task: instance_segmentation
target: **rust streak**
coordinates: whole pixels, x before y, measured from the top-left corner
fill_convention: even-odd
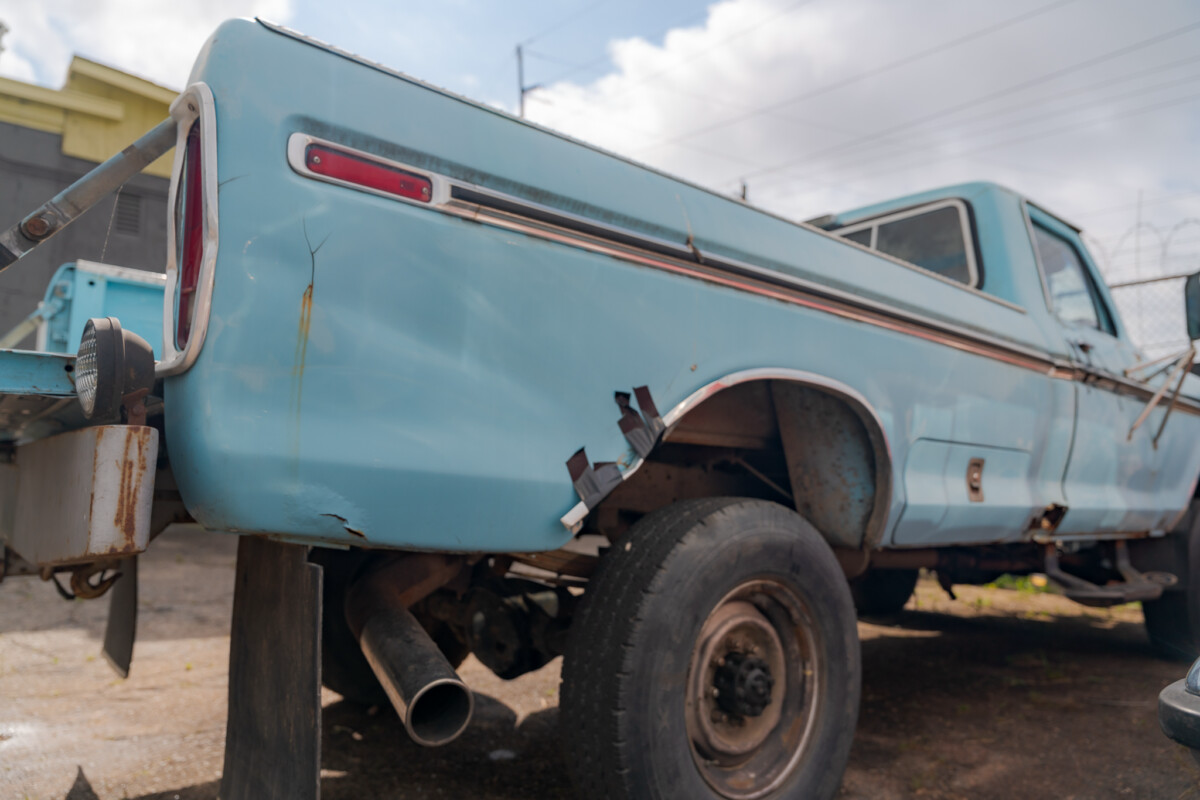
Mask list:
[[[120,478],[113,524],[121,533],[124,545],[121,551],[136,551],[137,521],[140,490],[143,478],[148,468],[145,448],[147,428],[131,429],[131,435],[127,436],[120,468]],[[131,444],[136,450],[136,454],[131,453]]]
[[[302,390],[313,307],[315,280],[315,265],[316,255],[328,240],[328,235],[314,248],[307,230],[306,219],[302,219],[302,228],[306,245],[310,254],[310,281],[302,296],[293,369],[293,375],[296,379],[295,397],[294,401],[297,425],[299,424],[302,396]]]
[[[296,410],[299,414],[301,401],[302,389],[313,303],[313,285],[311,282],[306,288],[302,298],[297,337],[296,354],[294,359],[293,376],[297,378],[296,395]]]

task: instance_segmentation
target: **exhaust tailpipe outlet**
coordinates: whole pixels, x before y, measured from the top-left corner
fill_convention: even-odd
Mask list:
[[[347,619],[359,642],[362,651],[414,742],[430,747],[448,744],[464,732],[471,719],[474,702],[472,694],[420,623],[402,603],[401,594],[369,576],[353,587],[347,599]]]

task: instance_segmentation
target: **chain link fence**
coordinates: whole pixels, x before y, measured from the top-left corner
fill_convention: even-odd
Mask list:
[[[1139,346],[1148,358],[1152,359],[1183,351],[1189,343],[1184,313],[1183,277],[1165,279],[1148,279],[1142,282],[1130,282],[1111,286],[1110,290],[1124,324],[1135,344]]]
[[[1200,219],[1186,218],[1168,229],[1140,223],[1106,242],[1085,235],[1089,249],[1098,262],[1125,326],[1134,342],[1151,359],[1182,352],[1189,345],[1184,314],[1183,285],[1187,274],[1200,271]]]

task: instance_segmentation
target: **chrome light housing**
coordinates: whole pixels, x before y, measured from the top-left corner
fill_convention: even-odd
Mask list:
[[[76,359],[74,372],[76,389],[84,416],[88,419],[108,419],[117,416],[126,398],[143,397],[153,388],[155,378],[153,350],[145,340],[130,331],[124,331],[115,317],[89,319],[85,326]]]

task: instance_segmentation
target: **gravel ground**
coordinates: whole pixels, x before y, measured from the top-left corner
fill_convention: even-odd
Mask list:
[[[898,798],[1200,798],[1200,772],[1185,751],[1161,736],[1156,719],[1156,698],[1161,687],[1182,676],[1186,665],[1155,659],[1146,642],[1136,606],[1107,611],[1084,609],[1054,595],[963,587],[953,602],[932,582],[923,582],[905,612],[879,624],[860,622],[864,664],[863,703],[859,729],[840,797],[867,800]],[[107,602],[60,601],[52,587],[34,578],[10,579],[0,588],[0,798],[204,800],[215,798],[222,761],[229,620],[235,547],[233,539],[178,529],[160,538],[143,559],[139,638],[130,679],[119,680],[99,655]],[[476,722],[458,742],[433,751],[409,743],[390,709],[358,709],[326,691],[322,780],[325,799],[478,797],[493,800],[571,797],[556,747],[559,663],[512,681],[502,682],[471,658],[460,672],[477,693]]]

